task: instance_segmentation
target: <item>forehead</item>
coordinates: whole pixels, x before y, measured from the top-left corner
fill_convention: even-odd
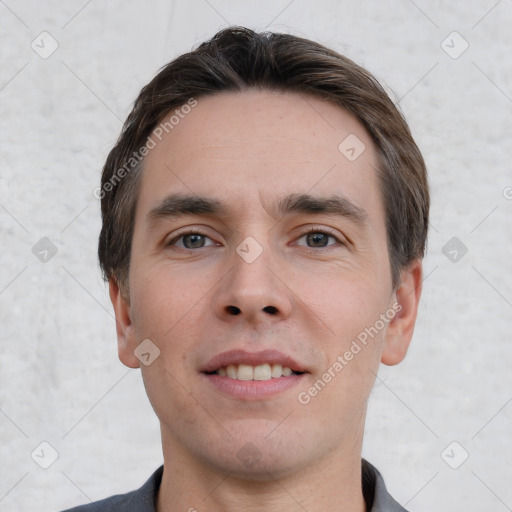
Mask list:
[[[139,199],[140,209],[149,211],[168,194],[179,192],[219,198],[239,210],[256,202],[262,207],[271,200],[292,193],[305,193],[321,195],[337,193],[351,197],[356,204],[366,198],[370,206],[378,209],[380,203],[375,173],[376,163],[375,149],[370,137],[356,118],[336,105],[313,96],[290,92],[252,91],[224,92],[197,99],[197,106],[179,117],[179,122],[167,126],[167,130],[154,131],[152,138],[156,145],[146,156]]]

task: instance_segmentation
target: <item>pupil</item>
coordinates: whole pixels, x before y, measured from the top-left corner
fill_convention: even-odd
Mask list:
[[[308,234],[308,245],[310,241],[311,242],[316,246],[325,247],[327,244],[328,240],[328,236],[322,233],[314,233],[312,234]]]
[[[184,243],[185,247],[189,248],[193,248],[202,247],[201,243],[198,244],[197,242],[203,242],[205,241],[201,239],[203,235],[197,234],[194,234],[190,235],[186,235],[184,239]],[[186,242],[190,240],[190,244]]]

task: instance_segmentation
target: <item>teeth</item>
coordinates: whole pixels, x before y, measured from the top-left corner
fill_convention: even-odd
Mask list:
[[[253,376],[254,380],[268,380],[272,378],[271,372],[271,368],[269,364],[265,364],[254,367]]]
[[[227,376],[228,378],[247,381],[250,380],[269,380],[272,378],[279,378],[283,376],[289,376],[293,374],[293,371],[288,367],[284,367],[279,364],[271,364],[265,363],[265,364],[254,366],[243,364],[235,365],[231,364],[226,367],[219,368],[215,373],[221,376]]]
[[[271,377],[274,378],[278,378],[282,376],[282,365],[278,364],[273,364],[271,368]]]
[[[237,367],[234,365],[229,365],[226,369],[228,378],[237,379]]]
[[[254,376],[254,374],[253,367],[248,365],[240,364],[238,367],[237,378],[240,380],[253,380]]]

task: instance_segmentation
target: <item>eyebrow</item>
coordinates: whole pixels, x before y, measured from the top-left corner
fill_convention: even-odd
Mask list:
[[[293,213],[334,215],[351,220],[362,226],[368,223],[369,218],[367,212],[344,196],[332,195],[327,197],[321,196],[313,196],[309,194],[291,194],[284,197],[272,200],[268,205],[264,205],[264,209],[273,217],[283,217]],[[234,211],[218,199],[209,197],[183,194],[170,194],[148,213],[148,219],[154,222],[164,218],[176,218],[186,215],[207,215],[221,217],[227,217],[234,216]]]

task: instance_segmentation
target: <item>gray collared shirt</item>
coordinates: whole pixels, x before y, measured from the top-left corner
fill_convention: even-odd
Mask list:
[[[140,489],[121,495],[117,495],[92,503],[68,509],[62,512],[155,512],[155,501],[162,477],[164,466],[160,466]],[[363,459],[362,464],[362,472],[363,492],[368,512],[408,512],[394,500],[387,491],[383,478],[376,468]]]

